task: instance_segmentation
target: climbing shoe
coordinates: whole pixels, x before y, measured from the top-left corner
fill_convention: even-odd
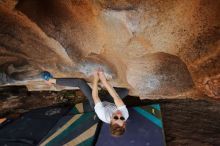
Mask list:
[[[49,79],[53,78],[52,74],[46,71],[45,71],[41,73],[41,78],[48,81]]]

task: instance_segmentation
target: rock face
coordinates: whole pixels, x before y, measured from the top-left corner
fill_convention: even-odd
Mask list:
[[[91,73],[97,66],[102,66],[114,86],[128,87],[131,95],[139,95],[143,98],[155,99],[156,98],[179,98],[188,95],[192,96],[195,93],[202,93],[215,98],[219,98],[220,92],[220,1],[198,0],[185,1],[179,0],[170,0],[166,1],[160,0],[153,1],[143,0],[97,0],[93,1],[67,0],[63,1],[59,0],[0,0],[0,67],[2,76],[10,78],[9,82],[2,78],[2,85],[15,84],[24,84],[28,86],[30,90],[44,90],[45,86],[33,81],[33,79],[38,80],[37,75],[44,70],[50,71],[56,77],[79,77],[91,82]]]
[[[165,96],[174,96],[178,94],[179,93],[186,92],[192,88],[193,88],[194,83],[193,85],[192,79],[186,65],[177,57],[176,56],[164,53],[155,53],[151,54],[148,54],[144,56],[137,59],[132,60],[132,62],[128,65],[130,66],[127,70],[127,80],[130,85],[132,85],[140,96],[143,97],[147,95],[147,97],[154,95],[154,99],[155,98],[162,95]]]

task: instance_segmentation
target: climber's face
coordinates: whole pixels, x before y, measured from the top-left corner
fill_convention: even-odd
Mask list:
[[[120,111],[116,111],[115,114],[114,112],[111,118],[111,122],[112,124],[116,124],[122,127],[125,127],[125,119]]]
[[[116,111],[115,114],[114,112],[111,118],[110,129],[110,133],[111,131],[112,136],[116,136],[117,137],[123,135],[125,131],[125,119],[120,111]]]

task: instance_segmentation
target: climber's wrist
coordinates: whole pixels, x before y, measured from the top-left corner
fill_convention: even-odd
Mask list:
[[[106,78],[100,78],[101,82],[105,83],[104,82],[106,83],[107,82]]]

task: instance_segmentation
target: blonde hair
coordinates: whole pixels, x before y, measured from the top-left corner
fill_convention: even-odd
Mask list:
[[[114,124],[110,123],[110,131],[113,136],[118,136],[116,137],[123,135],[125,131],[125,127],[123,126],[117,125],[119,124]]]

